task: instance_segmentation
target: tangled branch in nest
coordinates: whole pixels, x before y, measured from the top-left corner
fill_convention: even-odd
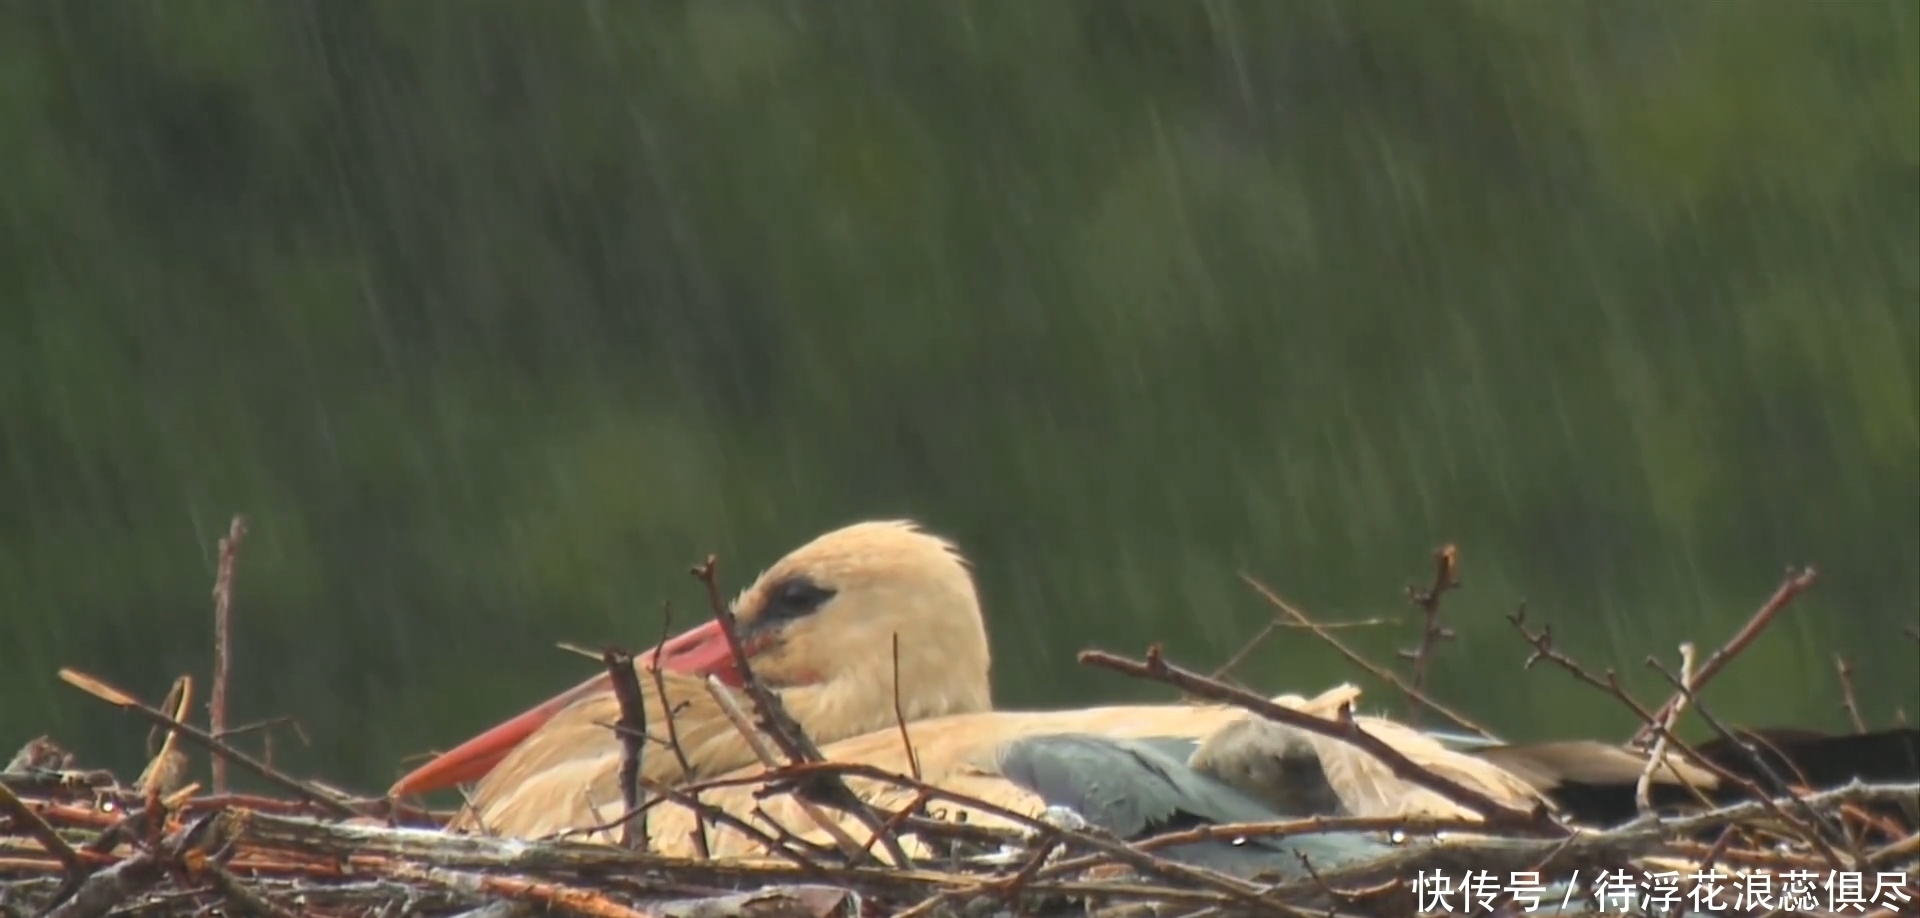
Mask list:
[[[339,819],[306,800],[190,795],[168,800],[102,779],[99,773],[29,767],[0,774],[0,914],[98,916],[138,909],[142,915],[185,916],[222,904],[233,914],[341,916],[388,914],[402,906],[421,916],[515,915],[515,907],[583,917],[975,913],[969,902],[1026,914],[1083,913],[1086,907],[1147,906],[1185,913],[1297,915],[1309,911],[1378,915],[1412,914],[1418,894],[1409,882],[1420,875],[1537,872],[1544,882],[1626,868],[1647,874],[1713,871],[1729,884],[1754,875],[1829,878],[1820,852],[1777,834],[1782,807],[1806,808],[1837,824],[1857,819],[1862,806],[1920,804],[1920,785],[1853,785],[1792,801],[1753,801],[1677,818],[1647,817],[1616,829],[1557,838],[1498,834],[1436,836],[1431,825],[1325,818],[1279,823],[1208,826],[1127,842],[1043,827],[986,845],[946,842],[955,855],[938,867],[903,868],[829,861],[813,850],[801,857],[724,860],[666,858],[613,846],[565,841],[519,841],[388,826],[367,817]],[[1388,831],[1413,839],[1383,855],[1348,863],[1315,865],[1308,879],[1269,884],[1255,877],[1197,883],[1194,869],[1164,855],[1172,846],[1202,840]],[[1920,832],[1850,857],[1844,867],[1865,878],[1865,890],[1892,897],[1879,881],[1920,867]],[[1700,832],[1738,827],[1775,840],[1767,846],[1700,845]],[[938,827],[902,818],[900,833],[937,833]],[[796,776],[774,771],[764,780],[792,782]],[[813,763],[806,771],[833,771],[835,763]]]
[[[1021,814],[922,780],[897,697],[894,705],[910,775],[858,763],[828,761],[752,670],[709,561],[696,569],[744,683],[751,716],[715,681],[708,685],[749,742],[764,735],[775,748],[756,749],[766,773],[666,787],[639,775],[647,727],[633,655],[614,648],[601,655],[621,702],[623,845],[504,839],[445,833],[443,817],[296,779],[232,747],[229,731],[187,725],[188,684],[155,708],[93,677],[66,669],[66,682],[146,720],[167,738],[140,779],[127,786],[108,773],[81,770],[51,742],[36,739],[0,773],[0,917],[196,916],[213,911],[264,917],[406,915],[476,918],[559,913],[603,918],[868,915],[1126,914],[1395,916],[1453,910],[1434,880],[1464,895],[1475,877],[1480,910],[1516,910],[1523,875],[1543,897],[1589,912],[1628,912],[1598,876],[1676,879],[1673,902],[1688,910],[1711,883],[1742,890],[1735,912],[1752,911],[1751,890],[1768,889],[1767,908],[1807,911],[1853,903],[1852,914],[1911,912],[1920,856],[1920,783],[1857,783],[1810,794],[1793,786],[1747,738],[1725,728],[1700,703],[1695,692],[1813,582],[1812,571],[1794,572],[1753,619],[1695,673],[1688,656],[1667,703],[1651,713],[1622,690],[1613,672],[1595,678],[1517,614],[1510,620],[1534,652],[1634,709],[1653,745],[1637,792],[1642,817],[1608,831],[1573,831],[1545,809],[1516,810],[1423,767],[1361,729],[1348,707],[1333,719],[1307,716],[1220,680],[1169,664],[1155,648],[1142,662],[1090,650],[1081,661],[1170,685],[1351,746],[1479,818],[1454,821],[1319,817],[1289,821],[1158,826],[1130,838]],[[1424,624],[1406,681],[1361,659],[1309,618],[1248,577],[1283,613],[1425,707],[1487,737],[1492,734],[1426,695],[1428,658],[1450,633],[1439,620],[1440,596],[1459,586],[1457,552],[1449,545],[1436,553],[1432,586],[1408,590]],[[755,784],[764,796],[793,795],[809,810],[834,808],[868,829],[864,845],[840,830],[830,847],[701,802],[700,792],[731,784]],[[1647,781],[1671,748],[1741,787],[1750,799],[1677,817],[1649,812]],[[205,794],[185,780],[184,742],[271,783],[285,798]],[[646,810],[664,799],[695,813],[701,858],[677,858],[648,853]],[[1672,735],[1681,712],[1692,712],[1753,761],[1766,784],[1714,765]],[[1267,862],[1226,872],[1179,855],[1208,844],[1277,852]],[[706,857],[705,833],[717,825],[748,834],[764,849],[752,859]],[[1333,835],[1366,840],[1337,857],[1260,847],[1261,840]],[[913,800],[896,811],[851,791],[846,779],[894,786]],[[991,828],[936,817],[931,802],[999,816],[1017,829]],[[231,550],[241,530],[223,545],[222,592],[230,589]],[[909,861],[900,839],[938,855]],[[669,748],[686,765],[668,712]],[[221,596],[220,644],[226,644],[226,598]],[[1810,898],[1788,901],[1797,883]]]

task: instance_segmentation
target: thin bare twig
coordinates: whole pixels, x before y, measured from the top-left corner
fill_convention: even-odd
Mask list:
[[[1674,707],[1689,703],[1697,715],[1726,740],[1745,753],[1759,769],[1796,807],[1810,822],[1796,818],[1773,803],[1772,794],[1765,792],[1753,782],[1739,779],[1749,794],[1772,805],[1778,817],[1795,829],[1802,838],[1819,852],[1833,870],[1842,871],[1849,869],[1839,854],[1821,833],[1821,827],[1844,838],[1843,833],[1810,807],[1804,798],[1750,745],[1737,736],[1707,710],[1700,702],[1693,689],[1650,656],[1645,663],[1673,685],[1679,702]]]
[[[737,733],[767,771],[773,772],[781,769],[781,764],[746,713],[740,708],[731,691],[715,677],[708,675],[705,685],[718,706],[735,728]],[[805,796],[795,795],[795,803],[817,826],[829,835],[848,858],[857,863],[865,849],[833,820],[817,808]],[[823,760],[816,757],[813,762]]]
[[[922,773],[917,753],[913,746],[907,726],[900,694],[899,635],[894,633],[891,640],[892,664],[892,703],[898,729],[912,778],[921,781]]]
[[[973,796],[954,792],[862,763],[826,762],[814,767],[892,784],[915,791],[925,796],[983,812],[1020,825],[1044,838],[1057,836],[1097,851],[1117,862],[1173,880],[1225,893],[1248,905],[1270,906],[1258,899],[1254,885],[1214,871],[1173,862],[1144,853],[1132,846],[1091,832],[1060,829],[1036,818]]]
[[[1026,862],[1014,876],[1004,879],[988,878],[968,887],[947,890],[928,897],[904,911],[898,913],[894,918],[925,918],[934,914],[946,903],[967,901],[977,896],[992,895],[1004,902],[1017,902],[1021,891],[1034,877],[1060,845],[1062,839],[1056,834],[1040,836]]]
[[[1238,843],[1242,840],[1260,838],[1289,838],[1310,835],[1355,832],[1397,832],[1407,836],[1426,835],[1443,831],[1474,833],[1484,830],[1485,824],[1466,819],[1427,819],[1399,817],[1341,817],[1314,816],[1277,822],[1257,822],[1209,824],[1161,834],[1131,842],[1130,847],[1141,852],[1152,853],[1171,847],[1211,841],[1225,841]],[[1098,854],[1064,859],[1048,866],[1037,875],[1043,879],[1061,876],[1097,865],[1110,859]]]
[[[284,726],[291,730],[302,746],[309,747],[313,744],[300,721],[292,716],[282,715],[227,728],[223,733],[216,735],[223,740]],[[264,740],[271,742],[270,732]]]
[[[57,859],[72,877],[83,874],[87,868],[79,853],[60,836],[41,816],[28,806],[6,784],[0,783],[0,811],[12,817],[16,826],[32,836],[46,851]]]
[[[1672,736],[1675,725],[1685,708],[1684,700],[1669,711],[1662,722],[1660,731],[1647,756],[1647,761],[1636,782],[1635,797],[1637,811],[1644,815],[1653,809],[1651,801],[1651,786],[1654,772],[1667,764],[1668,737]],[[1683,642],[1679,648],[1682,661],[1681,681],[1691,689],[1695,676],[1694,671],[1695,649],[1691,642]]]
[[[733,612],[722,596],[718,583],[717,558],[710,554],[703,564],[692,569],[692,573],[704,586],[714,618],[721,628],[746,692],[760,714],[766,734],[779,746],[789,761],[794,763],[822,761],[824,757],[781,701],[754,673]],[[913,863],[898,840],[884,830],[885,824],[870,805],[837,779],[831,779],[822,784],[801,787],[803,792],[818,794],[824,802],[849,813],[880,839],[882,845],[898,866],[907,867]]]
[[[1527,607],[1524,602],[1506,619],[1532,648],[1533,652],[1523,664],[1523,670],[1529,670],[1542,659],[1553,663],[1579,680],[1613,697],[1632,710],[1643,723],[1660,723],[1642,704],[1625,691],[1614,670],[1606,669],[1604,679],[1594,676],[1579,663],[1555,647],[1551,625],[1545,625],[1537,632],[1530,631],[1526,625]]]
[[[618,777],[624,808],[636,814],[636,818],[622,823],[620,841],[622,846],[636,850],[646,850],[648,846],[647,820],[643,809],[639,781],[642,772],[647,724],[645,704],[634,667],[634,656],[623,648],[607,648],[602,657],[611,681],[619,711],[618,725],[622,728],[617,731],[622,748],[622,759]]]
[[[245,517],[236,513],[231,520],[228,534],[220,540],[215,584],[212,591],[215,607],[215,666],[209,698],[209,733],[216,737],[225,735],[227,720],[227,694],[231,669],[231,614],[233,579],[238,552],[248,528]],[[211,762],[213,792],[219,794],[227,791],[226,761],[216,755]]]
[[[1315,622],[1310,625],[1296,622],[1274,620],[1272,624],[1278,628],[1292,630],[1309,630],[1313,629],[1336,630],[1377,627],[1394,624],[1389,618],[1372,617],[1363,619]]]
[[[137,714],[150,722],[175,731],[182,737],[195,743],[216,757],[228,759],[260,777],[338,816],[349,817],[360,815],[355,809],[324,793],[265,764],[204,731],[182,722],[146,705],[130,695],[98,679],[71,668],[64,668],[58,672],[61,679],[100,700]]]
[[[1734,826],[1729,825],[1722,829],[1701,860],[1698,872],[1704,874],[1713,871],[1715,863],[1726,854],[1738,832]]]
[[[826,761],[791,765],[777,771],[711,779],[680,788],[680,792],[777,783],[785,781],[831,776],[837,779],[855,777],[888,784],[914,792],[918,800],[940,801],[994,816],[1020,826],[1042,838],[1057,837],[1099,852],[1107,859],[1187,885],[1217,891],[1248,905],[1273,906],[1257,898],[1255,885],[1211,870],[1172,862],[1138,851],[1132,846],[1096,833],[1059,828],[1035,817],[980,798],[933,785],[870,764],[855,762]],[[921,820],[909,819],[907,823],[925,823]]]
[[[655,800],[643,805],[643,809],[663,800],[670,800],[687,808],[696,814],[696,822],[701,823],[701,845],[705,845],[705,823],[710,822],[729,827],[755,840],[773,856],[787,860],[801,867],[822,875],[826,873],[822,865],[790,846],[781,844],[779,840],[746,820],[737,817],[723,809],[704,802],[686,791],[642,778],[642,782],[650,793],[655,794]],[[703,860],[711,857],[710,853],[701,855]]]
[[[1852,668],[1843,655],[1835,653],[1834,660],[1842,694],[1841,706],[1848,716],[1857,733],[1866,733],[1867,729],[1859,708],[1852,676]]]
[[[62,890],[55,900],[57,904],[46,911],[47,918],[98,918],[166,877],[170,869],[178,867],[182,858],[191,852],[221,846],[227,841],[222,820],[215,816],[206,816],[175,830],[163,839],[158,837],[159,829],[155,828],[145,850],[92,874],[83,882]]]
[[[668,743],[682,775],[692,775],[694,771],[682,745],[677,726],[677,711],[669,702],[663,671],[658,664],[657,654],[649,672],[666,715]],[[699,854],[703,859],[711,857],[706,820],[696,819],[695,843]],[[662,603],[661,636],[657,646],[665,646],[670,633],[671,603]],[[692,796],[697,813],[700,804],[696,792]]]
[[[1702,663],[1694,681],[1694,691],[1698,691],[1759,636],[1792,601],[1817,583],[1818,573],[1813,566],[1798,570],[1789,569],[1784,579],[1772,594],[1733,636]],[[1676,691],[1658,710],[1657,714],[1634,734],[1628,745],[1639,745],[1651,738],[1652,724],[1662,722],[1669,709],[1679,704],[1680,692]]]
[[[1422,767],[1388,744],[1362,729],[1347,710],[1342,721],[1331,721],[1272,702],[1253,693],[1167,663],[1158,644],[1150,648],[1144,661],[1135,661],[1096,649],[1080,652],[1080,663],[1169,684],[1187,693],[1247,709],[1266,718],[1348,743],[1380,760],[1397,777],[1426,788],[1481,815],[1489,827],[1506,827],[1563,835],[1567,830],[1553,821],[1543,808],[1530,813],[1506,806],[1481,793]]]
[[[1409,724],[1416,724],[1420,707],[1425,703],[1422,694],[1430,659],[1439,642],[1454,639],[1454,632],[1442,624],[1440,616],[1442,599],[1447,591],[1459,588],[1458,567],[1458,550],[1453,544],[1447,544],[1434,552],[1434,572],[1430,585],[1424,588],[1409,586],[1406,591],[1409,601],[1422,612],[1422,629],[1420,641],[1413,651],[1401,651],[1401,656],[1411,662],[1410,685],[1404,689],[1408,702],[1407,719]]]
[[[1377,679],[1416,700],[1461,727],[1489,739],[1494,738],[1492,731],[1427,696],[1420,690],[1408,684],[1390,671],[1371,662],[1327,631],[1326,628],[1280,596],[1272,588],[1245,572],[1238,575],[1266,601],[1300,626],[1308,629],[1351,662]]]
[[[182,860],[189,876],[207,884],[220,894],[236,913],[254,918],[297,918],[296,914],[249,887],[213,859],[200,852],[189,852]]]
[[[188,764],[186,756],[177,750],[178,736],[176,731],[162,729],[156,726],[149,731],[149,744],[157,734],[161,737],[158,749],[150,749],[149,763],[134,783],[135,790],[145,793],[152,788],[169,794],[185,783]],[[185,674],[176,679],[160,709],[176,720],[185,721],[191,712],[192,678]]]
[[[165,867],[157,855],[150,852],[142,852],[92,874],[57,905],[44,913],[47,918],[100,918],[131,898],[161,881],[166,875]]]
[[[1543,626],[1537,634],[1526,627],[1527,608],[1524,602],[1506,619],[1534,650],[1523,664],[1523,670],[1530,670],[1537,663],[1543,660],[1553,663],[1583,683],[1597,689],[1625,706],[1644,722],[1653,722],[1653,715],[1625,689],[1614,670],[1606,669],[1603,677],[1596,677],[1570,656],[1554,647],[1551,625]],[[1742,779],[1710,760],[1705,759],[1669,731],[1660,731],[1667,738],[1669,745],[1680,750],[1686,759],[1713,772],[1721,779],[1739,783]],[[1712,805],[1704,791],[1686,779],[1686,775],[1676,773],[1685,789],[1702,805]]]
[[[1279,618],[1271,618],[1253,637],[1244,643],[1222,663],[1209,674],[1210,679],[1227,679],[1253,652],[1282,627],[1283,623]]]
[[[679,804],[693,813],[699,830],[695,837],[702,861],[712,858],[706,838],[706,827],[709,822],[731,828],[761,844],[771,854],[823,875],[823,867],[751,823],[697,797],[697,787],[675,787],[650,779],[643,774],[637,777],[638,786],[654,796],[609,822],[565,830],[551,836],[555,840],[588,837],[617,829],[656,806],[669,801]]]
[[[1390,620],[1378,617],[1355,620],[1327,622],[1307,622],[1289,621],[1276,617],[1269,619],[1253,637],[1244,643],[1225,661],[1210,674],[1210,678],[1225,680],[1255,651],[1277,632],[1284,630],[1313,630],[1319,632],[1354,628],[1375,627],[1392,624]]]

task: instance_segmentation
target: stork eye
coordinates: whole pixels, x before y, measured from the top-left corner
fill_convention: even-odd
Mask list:
[[[837,593],[833,590],[819,585],[804,577],[797,577],[778,584],[770,591],[758,621],[767,624],[784,622],[799,618],[815,612]]]

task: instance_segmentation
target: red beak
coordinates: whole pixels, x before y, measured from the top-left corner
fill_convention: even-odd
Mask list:
[[[388,791],[390,797],[417,795],[481,779],[517,746],[562,710],[580,698],[612,691],[610,679],[604,672],[543,703],[468,740],[409,773]],[[709,621],[661,644],[635,661],[641,671],[657,666],[663,670],[694,675],[715,675],[728,684],[736,686],[742,684],[724,634],[717,621]]]

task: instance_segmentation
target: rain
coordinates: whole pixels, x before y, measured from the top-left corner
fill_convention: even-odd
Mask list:
[[[1803,566],[1819,575],[1701,694],[1721,720],[1841,731],[1920,718],[1920,12],[1910,0],[1807,4],[1197,2],[244,3],[183,0],[161,4],[8,4],[0,21],[0,654],[0,746],[48,734],[92,764],[133,775],[147,761],[147,726],[55,675],[70,666],[156,704],[186,674],[202,722],[215,660],[213,584],[232,517],[248,526],[232,561],[227,724],[286,719],[243,740],[289,770],[375,793],[409,766],[595,671],[559,643],[641,649],[708,616],[692,567],[712,554],[729,595],[805,539],[857,520],[910,518],[960,546],[975,572],[991,642],[994,705],[1016,709],[1167,700],[1166,687],[1079,665],[1079,650],[1146,651],[1210,672],[1268,631],[1232,674],[1265,695],[1361,683],[1369,709],[1411,717],[1405,697],[1284,616],[1254,582],[1325,623],[1360,655],[1404,674],[1426,619],[1410,600],[1450,544],[1459,562],[1423,687],[1511,738],[1628,737],[1640,723],[1630,708],[1531,655],[1514,615],[1654,708],[1689,641],[1705,659]]]

